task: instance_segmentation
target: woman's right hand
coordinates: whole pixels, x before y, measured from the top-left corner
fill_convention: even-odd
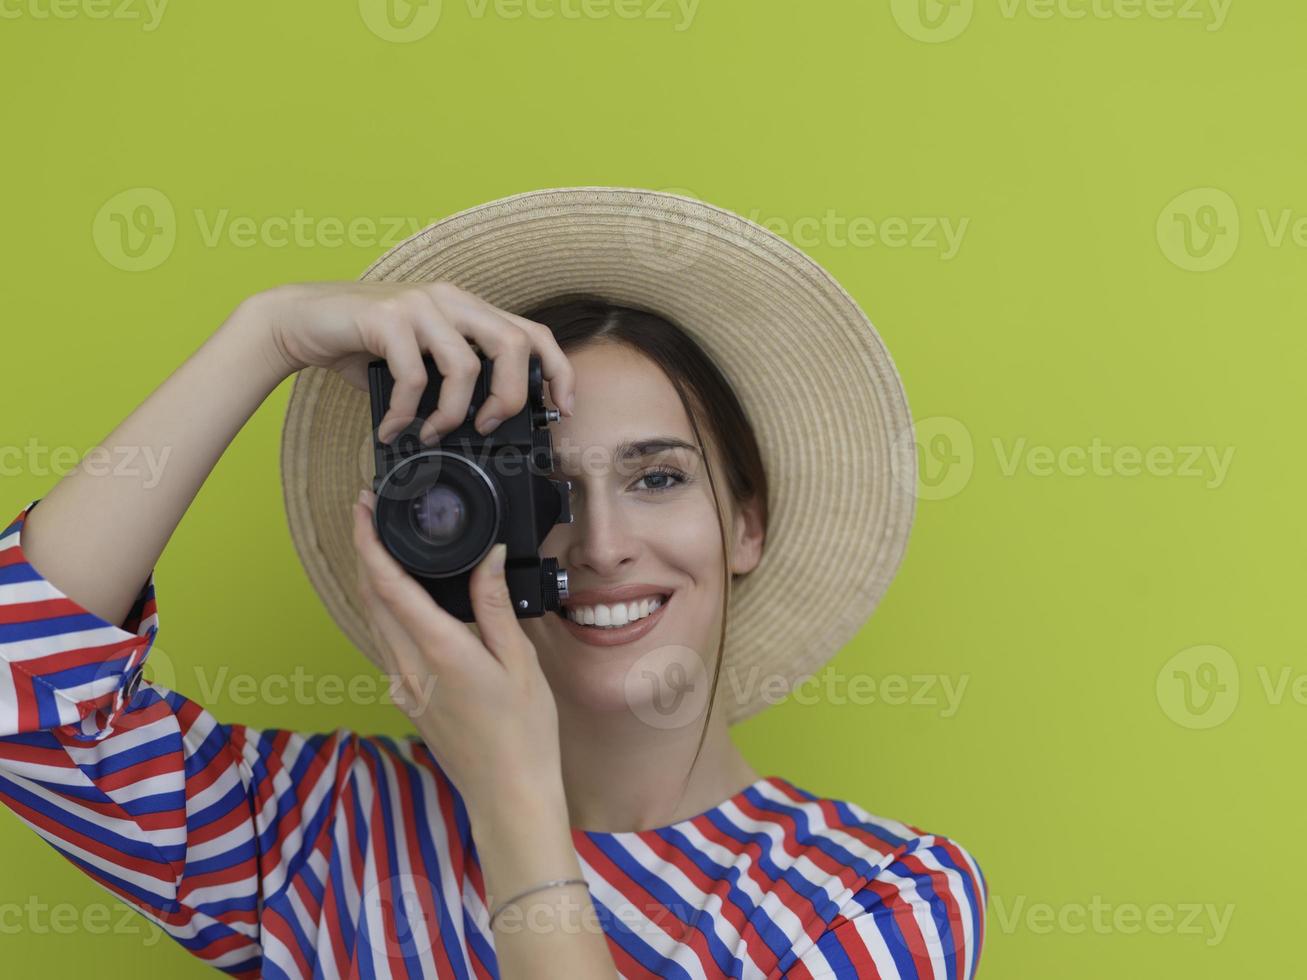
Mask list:
[[[498,308],[449,282],[337,282],[281,284],[246,301],[288,376],[304,367],[319,366],[333,370],[354,386],[367,391],[367,362],[384,357],[395,382],[388,410],[377,435],[387,442],[414,418],[428,378],[421,357],[429,352],[442,378],[437,408],[423,424],[419,436],[428,446],[464,422],[481,366],[472,344],[493,361],[491,392],[476,419],[476,429],[484,435],[498,423],[526,407],[529,355],[538,354],[551,399],[566,415],[571,416],[575,381],[573,369],[548,327]]]

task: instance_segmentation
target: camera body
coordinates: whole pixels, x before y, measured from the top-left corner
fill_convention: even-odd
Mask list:
[[[548,424],[559,420],[559,412],[544,407],[541,363],[537,354],[529,358],[527,402],[522,410],[482,437],[472,423],[490,393],[493,362],[474,347],[482,365],[464,420],[432,446],[423,448],[418,438],[422,423],[437,407],[442,378],[430,355],[422,357],[429,378],[414,417],[388,445],[378,438],[379,425],[388,410],[394,383],[385,359],[372,360],[368,367],[377,500],[374,520],[381,541],[393,557],[425,587],[439,606],[466,623],[476,621],[468,590],[472,571],[496,542],[506,543],[505,575],[516,616],[521,619],[559,610],[567,592],[567,573],[554,558],[539,556],[541,543],[557,523],[573,523],[570,481],[551,478],[556,463]]]

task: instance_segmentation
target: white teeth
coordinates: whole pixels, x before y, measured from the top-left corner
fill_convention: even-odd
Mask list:
[[[602,628],[611,628],[623,626],[647,616],[658,609],[662,603],[660,596],[621,604],[572,607],[567,610],[568,618],[577,623]]]

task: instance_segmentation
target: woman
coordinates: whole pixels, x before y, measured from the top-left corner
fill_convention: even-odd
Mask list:
[[[890,475],[907,408],[887,354],[853,301],[807,257],[744,219],[689,199],[643,191],[579,188],[522,194],[450,217],[392,250],[357,283],[295,284],[253,295],[103,443],[172,451],[157,486],[74,470],[0,536],[0,798],[67,857],[209,964],[240,977],[973,977],[983,939],[986,886],[976,861],[958,843],[754,772],[732,743],[726,727],[766,705],[758,668],[791,684],[836,651],[873,609],[899,560],[911,514],[911,490]],[[223,724],[185,696],[141,679],[158,627],[152,569],[170,534],[226,446],[268,393],[295,373],[282,463],[293,532],[313,583],[342,627],[389,676],[419,735],[398,741],[340,730],[313,736]],[[487,552],[471,577],[474,629],[442,610],[381,546],[371,519],[375,498],[341,460],[360,446],[367,361],[384,357],[398,384],[378,435],[387,440],[414,417],[429,352],[446,381],[422,435],[431,444],[465,420],[477,362],[473,344],[494,361],[492,395],[475,419],[483,434],[525,405],[527,357],[541,358],[562,477],[572,481],[574,522],[555,526],[540,547],[570,572],[564,613],[518,620],[509,601],[499,546]],[[873,368],[872,381],[836,394],[850,366]]]

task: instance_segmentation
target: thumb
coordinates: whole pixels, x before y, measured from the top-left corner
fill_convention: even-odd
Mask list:
[[[470,598],[482,643],[502,662],[507,666],[525,637],[514,612],[504,567],[507,544],[497,543],[487,554],[473,571],[469,585]]]

